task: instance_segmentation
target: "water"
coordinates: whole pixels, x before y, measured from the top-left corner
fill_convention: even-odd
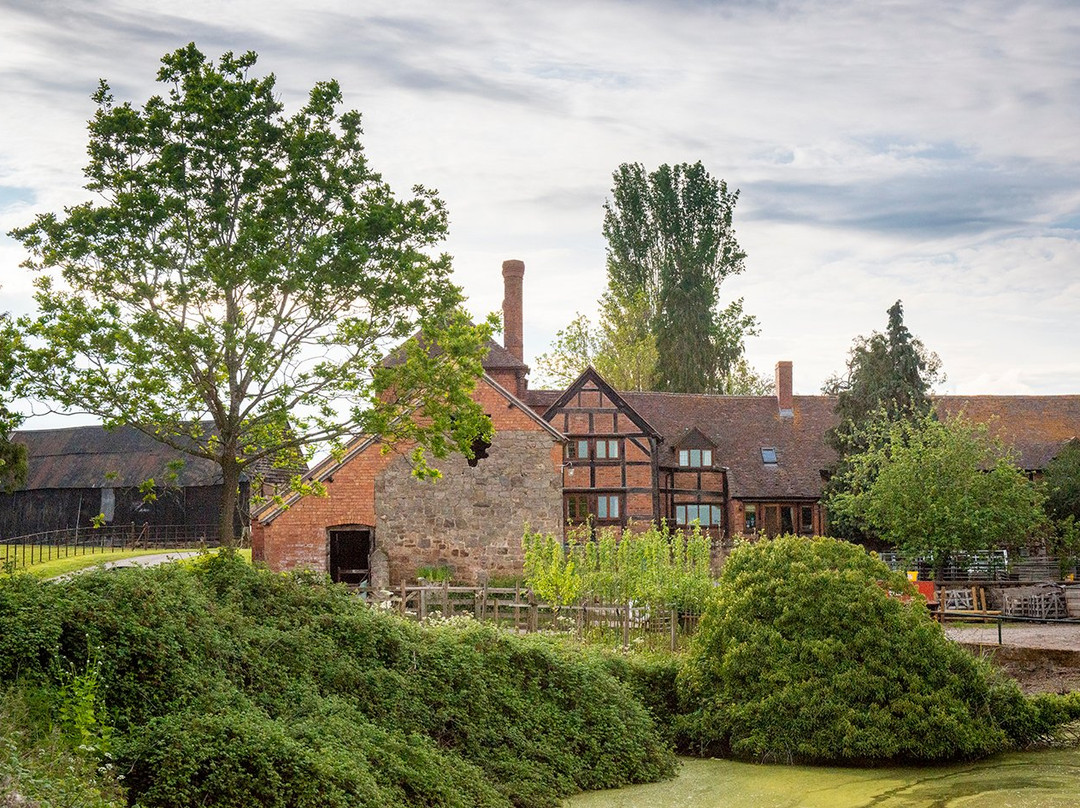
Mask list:
[[[1080,805],[1080,750],[1070,749],[1009,754],[974,763],[938,767],[862,769],[757,765],[714,759],[683,759],[677,778],[661,783],[579,795],[566,802],[567,808],[791,808],[1066,808]]]

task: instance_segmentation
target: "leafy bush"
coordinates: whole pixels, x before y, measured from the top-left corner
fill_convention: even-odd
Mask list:
[[[277,575],[252,568],[224,552],[187,569],[176,567],[89,574],[62,584],[0,581],[0,598],[31,615],[39,627],[11,644],[0,665],[60,694],[59,670],[94,679],[95,711],[103,701],[112,725],[111,744],[134,799],[146,805],[401,806],[485,805],[550,806],[573,791],[655,780],[671,774],[674,760],[645,710],[596,658],[576,656],[535,638],[521,638],[464,620],[428,629],[367,607],[342,588],[310,575]],[[88,645],[102,650],[85,674]]]
[[[710,537],[697,527],[684,531],[651,525],[646,529],[631,528],[622,532],[608,528],[598,530],[594,538],[588,531],[572,532],[566,543],[554,536],[529,533],[524,537],[526,583],[543,599],[559,606],[570,605],[583,597],[594,598],[606,603],[624,603],[628,601],[695,612],[702,610],[712,588]]]
[[[783,537],[738,548],[726,561],[716,598],[706,613],[678,681],[686,715],[681,719],[682,741],[697,750],[772,761],[828,761],[853,762],[971,758],[1030,743],[1050,733],[1056,725],[1080,715],[1080,702],[1026,700],[1015,683],[995,675],[988,665],[947,640],[917,597],[907,604],[895,595],[909,585],[861,547],[834,540]]]

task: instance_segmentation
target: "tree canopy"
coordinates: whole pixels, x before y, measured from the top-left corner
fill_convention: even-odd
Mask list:
[[[1057,455],[1047,464],[1043,474],[1043,483],[1046,494],[1046,508],[1049,516],[1057,520],[1065,520],[1071,517],[1080,523],[1080,440],[1074,438],[1067,443]]]
[[[470,397],[492,325],[468,322],[447,255],[429,255],[447,231],[447,211],[435,192],[419,186],[401,200],[370,166],[362,148],[360,113],[340,110],[343,95],[335,80],[316,83],[300,111],[288,116],[275,93],[275,77],[250,75],[257,55],[225,53],[215,64],[191,44],[163,57],[157,79],[166,89],[140,107],[116,102],[105,80],[93,96],[98,110],[89,124],[88,185],[98,200],[44,215],[11,233],[31,251],[25,266],[36,271],[37,316],[23,319],[22,390],[29,395],[100,416],[107,425],[129,424],[183,451],[219,463],[223,481],[221,535],[231,537],[238,480],[270,462],[293,466],[302,448],[364,432],[417,446],[412,456],[419,474],[430,473],[422,446],[437,458],[454,449],[467,453],[477,435],[489,436],[490,424]],[[382,355],[404,341],[403,362],[381,364]]]
[[[721,309],[719,290],[725,278],[745,271],[745,256],[736,239],[732,220],[739,191],[729,191],[725,182],[711,177],[700,161],[693,164],[662,165],[650,173],[639,163],[622,164],[613,174],[612,199],[606,203],[603,230],[607,243],[608,290],[614,302],[622,309],[629,300],[644,300],[644,314],[657,343],[656,389],[674,392],[720,392],[731,367],[742,355],[744,336],[756,333],[756,319],[743,312],[741,299]]]
[[[0,313],[0,492],[9,492],[19,487],[25,482],[27,471],[27,454],[25,446],[11,441],[11,433],[22,423],[23,417],[6,406],[11,394],[16,367],[15,352],[19,338],[7,314]]]
[[[1009,451],[991,435],[987,425],[970,422],[960,416],[942,422],[927,415],[917,422],[899,422],[891,426],[887,439],[850,459],[855,486],[831,499],[833,512],[867,524],[882,538],[910,557],[922,556],[929,559],[937,572],[941,570],[955,552],[1021,546],[1042,523],[1042,495],[1015,464]]]
[[[752,371],[744,359],[744,338],[757,334],[757,319],[745,313],[742,298],[720,308],[719,288],[726,277],[743,272],[745,255],[736,241],[732,219],[738,191],[728,191],[725,181],[711,177],[700,162],[692,164],[664,165],[649,173],[641,164],[622,164],[613,174],[612,200],[606,202],[603,230],[607,243],[607,289],[601,301],[598,327],[581,314],[558,335],[550,351],[539,357],[538,368],[548,381],[565,385],[591,364],[617,389],[748,394],[767,392],[770,384]]]
[[[824,492],[824,500],[830,514],[830,529],[833,534],[849,538],[864,538],[866,525],[848,521],[843,512],[835,507],[835,497],[851,490],[854,484],[850,458],[873,447],[875,442],[887,436],[890,424],[923,419],[932,413],[931,391],[934,384],[943,379],[940,369],[940,359],[909,331],[904,323],[902,302],[898,300],[888,310],[888,323],[885,333],[873,331],[869,337],[857,337],[850,351],[845,372],[827,380],[822,392],[836,396],[836,425],[826,435],[826,441],[838,454]]]

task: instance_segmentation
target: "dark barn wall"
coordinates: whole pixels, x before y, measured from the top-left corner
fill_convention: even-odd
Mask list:
[[[100,488],[54,489],[23,490],[0,496],[0,537],[13,537],[52,530],[91,527],[93,518],[101,512],[102,498]],[[193,527],[218,524],[221,485],[183,488],[158,489],[156,501],[145,502],[138,488],[115,488],[115,510],[111,525],[145,524]],[[241,501],[247,502],[247,484],[242,484]]]

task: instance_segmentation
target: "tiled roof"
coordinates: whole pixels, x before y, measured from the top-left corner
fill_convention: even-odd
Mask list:
[[[632,392],[622,392],[623,399],[662,434],[660,465],[673,466],[677,462],[673,447],[687,431],[696,427],[717,446],[715,461],[729,467],[729,487],[732,498],[795,498],[820,496],[823,482],[820,471],[829,467],[836,456],[824,443],[824,434],[835,424],[834,398],[826,396],[794,396],[794,418],[780,418],[775,396],[754,397]],[[1080,396],[938,396],[938,409],[952,416],[962,412],[971,420],[990,423],[994,432],[1017,451],[1019,466],[1029,470],[1043,469],[1070,439],[1080,435]],[[544,412],[558,399],[562,391],[530,390],[523,397],[536,411]],[[762,447],[776,448],[777,464],[764,464],[761,455]]]
[[[775,397],[726,396],[650,393],[624,393],[624,398],[661,432],[665,439],[659,459],[661,466],[676,466],[677,462],[673,447],[688,430],[696,428],[716,445],[715,460],[728,468],[728,484],[731,497],[772,499],[820,497],[822,486],[821,472],[833,462],[835,455],[824,443],[823,436],[834,422],[832,398],[821,396],[794,396],[794,417],[781,418]],[[761,448],[776,449],[777,464],[763,463]]]
[[[1013,446],[1019,455],[1018,464],[1026,470],[1041,470],[1057,455],[1065,443],[1080,435],[1080,395],[1044,396],[1013,396],[988,395],[984,396],[942,396],[937,399],[939,411],[943,410],[950,415],[962,414],[970,420],[989,424],[993,432],[1007,444]]]

